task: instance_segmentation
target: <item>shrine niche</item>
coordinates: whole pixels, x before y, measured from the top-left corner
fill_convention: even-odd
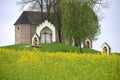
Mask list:
[[[32,46],[40,46],[40,39],[38,35],[36,34],[35,34],[32,39]]]
[[[34,41],[34,46],[37,46],[37,38],[35,36]]]
[[[92,48],[92,41],[90,39],[86,39],[84,43],[84,47],[87,48]]]
[[[109,45],[105,42],[102,46],[102,48],[101,53],[105,55],[105,54],[108,55],[111,53],[111,49]]]

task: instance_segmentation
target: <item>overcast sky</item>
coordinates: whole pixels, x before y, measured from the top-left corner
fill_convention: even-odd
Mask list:
[[[101,22],[100,20],[101,28],[101,34],[97,37],[99,37],[98,40],[94,41],[93,44],[93,49],[100,50],[101,50],[101,47],[104,42],[106,42],[110,45],[112,52],[120,52],[120,35],[119,37],[120,33],[120,0],[109,0],[110,5],[109,8],[105,9],[102,10],[102,12],[104,16],[104,17]],[[1,0],[0,5],[0,46],[12,45],[15,44],[15,38],[14,25],[13,25],[17,19],[18,19],[22,12],[22,11],[18,10],[20,9],[16,4],[16,0],[9,0],[11,1],[5,0]]]

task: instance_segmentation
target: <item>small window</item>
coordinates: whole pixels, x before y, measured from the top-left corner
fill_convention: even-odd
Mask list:
[[[19,27],[18,26],[17,31],[19,31]]]

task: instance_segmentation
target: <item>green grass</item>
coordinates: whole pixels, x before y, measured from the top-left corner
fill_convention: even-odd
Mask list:
[[[42,44],[41,47],[42,52],[43,51],[56,52],[62,52],[60,51],[65,52],[79,52],[79,49],[76,47],[63,44],[59,43],[51,43],[53,44],[49,43],[51,44]]]
[[[18,50],[10,49],[0,48],[0,80],[120,80],[120,56],[116,54],[113,54],[108,56],[97,54],[79,54],[75,52],[43,52],[36,50],[38,49],[29,50],[23,49],[25,50]]]
[[[53,52],[78,52],[79,54],[79,48],[74,46],[67,45],[59,43],[51,43],[47,44],[41,44],[41,47],[37,49],[39,50],[42,51],[46,52],[44,51]],[[2,47],[4,48],[18,50],[25,50],[23,49],[33,50],[34,48],[33,47],[29,47],[29,48],[25,46],[31,46],[27,44],[15,44],[17,45],[13,45]],[[98,53],[100,52],[92,49],[87,48],[83,48],[83,52],[86,53]]]
[[[11,49],[18,50],[24,50],[25,48],[25,46],[30,46],[27,44],[14,44],[16,45],[11,45],[0,47],[3,48]],[[29,50],[30,50],[30,49],[29,48]]]

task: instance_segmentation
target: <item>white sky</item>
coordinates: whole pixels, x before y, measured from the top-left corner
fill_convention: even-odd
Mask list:
[[[120,35],[119,37],[120,33],[120,0],[109,0],[110,6],[110,8],[104,9],[102,11],[103,15],[104,13],[104,17],[101,22],[100,20],[101,28],[101,34],[99,36],[98,40],[93,42],[93,49],[100,50],[101,50],[101,47],[104,42],[106,42],[110,45],[112,52],[120,52],[120,46],[119,48],[120,42]],[[16,4],[16,0],[9,0],[11,1],[5,0],[1,0],[0,5],[0,46],[10,45],[15,44],[15,40],[14,35],[15,35],[14,30],[14,25],[13,25],[20,15],[21,15],[22,11],[18,10],[20,9]]]

